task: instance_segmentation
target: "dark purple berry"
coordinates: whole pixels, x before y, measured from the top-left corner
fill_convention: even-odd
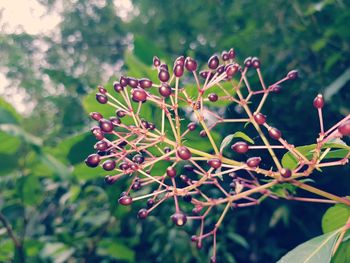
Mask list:
[[[171,148],[167,147],[164,147],[164,153],[168,153],[171,152]]]
[[[254,115],[254,119],[256,122],[257,123],[260,125],[263,125],[266,121],[266,115],[265,115],[261,113],[257,113],[255,114]]]
[[[102,118],[102,119],[99,120],[99,127],[100,127],[102,131],[107,133],[112,132],[114,127],[111,121]]]
[[[113,87],[115,91],[119,93],[119,92],[123,91],[124,88],[123,87],[119,82],[115,81],[113,84]]]
[[[251,62],[253,67],[256,68],[260,68],[261,64],[259,59],[257,57],[253,57]]]
[[[147,209],[143,208],[139,210],[138,213],[138,218],[141,219],[146,219],[148,215],[148,213]]]
[[[185,62],[185,57],[183,56],[179,56],[175,61],[174,65],[178,64],[179,65],[184,66]]]
[[[167,82],[168,81],[170,77],[169,72],[163,69],[161,69],[158,74],[158,76],[159,80],[163,82]]]
[[[166,171],[167,176],[171,177],[169,178],[173,178],[175,177],[177,172],[175,168],[173,167],[168,167]]]
[[[128,80],[129,78],[128,85],[133,88],[137,88],[137,87],[139,84],[138,80],[135,78],[129,77]]]
[[[107,90],[102,86],[98,86],[98,89],[101,94],[106,94],[107,92]]]
[[[120,169],[122,170],[126,170],[130,168],[130,167],[129,163],[125,162],[122,162],[119,166]]]
[[[132,190],[137,191],[141,189],[142,187],[141,183],[139,181],[135,181],[132,185]]]
[[[117,127],[118,126],[121,124],[121,120],[117,117],[110,117],[109,119],[112,124]]]
[[[185,66],[188,71],[192,72],[197,70],[197,63],[193,58],[189,57],[187,57],[185,61]]]
[[[318,94],[315,98],[313,102],[313,106],[318,109],[320,109],[324,107],[324,99],[322,95],[320,94]]]
[[[154,56],[153,59],[153,63],[154,67],[159,67],[161,63],[160,59],[156,56]]]
[[[153,83],[150,79],[144,78],[143,78],[139,80],[139,84],[141,88],[145,89],[150,88],[152,87]]]
[[[149,122],[149,128],[150,130],[154,130],[156,127],[154,123]]]
[[[100,160],[100,156],[97,154],[92,154],[88,156],[85,160],[86,165],[90,167],[97,167],[99,164]]]
[[[238,72],[238,65],[236,64],[230,64],[226,66],[225,69],[226,74],[228,78],[230,78],[235,74]]]
[[[147,207],[149,208],[153,207],[154,203],[155,203],[153,199],[148,199],[147,202]]]
[[[109,175],[106,175],[104,178],[105,183],[111,185],[115,183],[116,181],[117,180],[113,177]]]
[[[201,138],[202,137],[206,137],[207,135],[206,131],[205,130],[201,130],[199,134]]]
[[[219,76],[220,75],[225,72],[225,65],[221,65],[217,68],[216,72]]]
[[[126,114],[127,113],[123,110],[116,110],[116,114],[119,118],[123,118]]]
[[[132,161],[138,164],[142,164],[144,161],[144,157],[140,154],[136,154],[132,159]]]
[[[244,60],[244,64],[246,68],[247,67],[248,68],[252,66],[252,57],[248,57]]]
[[[246,142],[240,141],[238,142],[237,142],[231,146],[231,149],[240,154],[244,154],[245,153],[249,150],[249,146]]]
[[[216,102],[218,99],[218,95],[215,93],[211,93],[208,95],[208,99],[212,102]]]
[[[103,169],[107,171],[110,171],[114,169],[116,165],[115,166],[115,161],[111,160],[106,160],[102,165]]]
[[[292,171],[290,169],[286,168],[282,168],[280,171],[280,175],[284,178],[290,178],[292,175]]]
[[[179,157],[183,160],[187,160],[191,158],[192,155],[190,151],[187,147],[183,146],[181,146],[177,149],[177,153]]]
[[[344,136],[349,136],[350,134],[350,120],[349,120],[345,122],[340,125],[339,125],[338,129],[339,133],[340,133]]]
[[[185,165],[184,164],[184,168],[188,171],[192,172],[194,169],[195,168],[191,165],[187,165],[189,164]]]
[[[282,134],[281,133],[278,129],[271,127],[269,130],[269,136],[274,139],[277,140],[279,140],[280,139]]]
[[[200,71],[199,74],[202,78],[207,79],[209,75],[209,79],[213,77],[211,76],[213,76],[211,72],[206,70],[202,70],[204,71]]]
[[[189,123],[187,127],[190,131],[194,131],[196,129],[197,125],[195,122],[190,122],[192,123]]]
[[[119,204],[126,206],[131,205],[132,203],[132,199],[131,197],[127,195],[124,195],[118,199]]]
[[[170,86],[166,83],[162,83],[160,87],[159,86],[159,91],[160,95],[164,97],[168,97],[172,94],[172,90]]]
[[[235,50],[232,48],[231,48],[228,53],[230,59],[234,59],[236,55]]]
[[[135,88],[134,90],[133,88],[132,95],[132,100],[136,102],[145,102],[147,98],[147,94],[143,89],[139,88]]]
[[[221,55],[222,60],[225,61],[226,61],[230,59],[229,56],[228,52],[227,51],[223,51]]]
[[[127,77],[123,76],[121,76],[119,80],[119,82],[122,87],[126,87],[128,85],[129,81],[129,79]]]
[[[186,224],[187,220],[187,218],[185,214],[181,212],[177,212],[171,216],[172,221],[178,226],[182,226]]]
[[[251,168],[255,168],[258,167],[261,161],[261,158],[259,157],[253,157],[249,158],[246,162],[247,166]]]
[[[184,73],[184,66],[180,64],[176,64],[173,69],[174,75],[179,78],[180,77],[182,77]]]
[[[188,203],[190,203],[192,200],[192,196],[189,194],[187,194],[183,196],[183,200]]]
[[[96,94],[96,99],[99,103],[104,104],[106,104],[108,102],[108,98],[105,94],[97,93]]]
[[[98,141],[94,146],[95,149],[101,151],[106,151],[108,149],[108,145],[106,141]]]
[[[90,115],[90,117],[94,120],[98,121],[103,118],[102,114],[98,112],[91,112]]]
[[[216,169],[220,168],[222,163],[221,164],[221,160],[217,158],[213,158],[211,159],[210,159],[207,161],[208,165],[215,169]]]
[[[293,80],[297,78],[298,78],[298,71],[296,70],[290,70],[292,71],[288,72],[287,77],[288,79]]]

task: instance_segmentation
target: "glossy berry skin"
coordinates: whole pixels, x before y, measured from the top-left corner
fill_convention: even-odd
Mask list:
[[[121,196],[118,200],[118,203],[122,205],[127,206],[132,204],[132,199],[131,197],[127,195],[125,195]]]
[[[286,168],[282,168],[280,171],[280,175],[284,178],[290,178],[292,175],[292,171],[290,169]]]
[[[169,153],[171,150],[171,148],[167,147],[164,148],[164,153]]]
[[[99,120],[99,126],[103,132],[108,133],[112,132],[114,128],[114,127],[111,121],[102,118],[102,119]]]
[[[115,183],[116,181],[114,178],[109,175],[106,175],[104,178],[104,182],[109,185],[111,185]]]
[[[320,94],[318,94],[315,98],[313,102],[313,106],[318,109],[320,109],[324,107],[324,99],[322,95]]]
[[[138,80],[135,78],[129,77],[129,81],[128,85],[132,88],[137,88],[139,84]]]
[[[252,57],[248,57],[244,60],[244,64],[246,68],[247,67],[248,68],[252,66]]]
[[[257,57],[253,57],[251,61],[252,65],[252,67],[257,68],[255,69],[260,68],[261,64],[260,61]]]
[[[159,67],[161,63],[160,59],[156,56],[154,56],[153,59],[153,66],[155,67]]]
[[[187,216],[183,213],[181,212],[177,212],[171,216],[171,218],[175,225],[180,226],[181,226],[185,225],[187,221]]]
[[[119,118],[123,118],[126,114],[127,113],[123,110],[116,110],[116,114]]]
[[[194,168],[192,165],[186,164],[188,165],[184,165],[184,167],[187,171],[191,172],[195,169]]]
[[[123,91],[124,87],[118,82],[114,82],[113,85],[114,90],[119,93],[122,91]]]
[[[154,203],[155,203],[153,199],[148,199],[147,202],[147,207],[149,208],[153,207]]]
[[[167,82],[168,81],[170,77],[169,72],[163,69],[161,69],[158,74],[158,76],[159,80],[163,82]]]
[[[132,190],[137,191],[141,189],[142,187],[141,183],[139,181],[135,181],[132,185]]]
[[[122,87],[126,87],[128,85],[129,81],[129,79],[127,77],[123,76],[121,76],[119,80],[119,82]]]
[[[154,130],[156,127],[154,123],[149,122],[149,128],[150,130]]]
[[[201,138],[202,137],[206,137],[207,135],[206,131],[205,130],[201,130],[199,134]]]
[[[281,133],[278,129],[272,127],[268,132],[269,132],[269,136],[273,139],[278,140],[280,139],[282,134]]]
[[[229,57],[230,59],[234,59],[236,56],[236,54],[234,48],[232,48],[228,51]]]
[[[117,117],[110,117],[109,119],[112,124],[116,127],[120,125],[121,124],[121,120]]]
[[[175,177],[177,172],[175,168],[173,167],[168,167],[166,171],[167,176],[171,177],[169,178],[173,178]]]
[[[208,95],[208,99],[212,102],[216,102],[218,99],[218,95],[216,93],[212,93]]]
[[[139,88],[135,88],[134,90],[133,88],[132,95],[132,100],[136,102],[145,102],[147,98],[147,94],[143,89]]]
[[[350,136],[350,120],[347,121],[341,124],[338,128],[339,133],[343,135],[344,136]]]
[[[213,159],[209,159],[207,162],[209,166],[215,169],[216,169],[220,168],[222,164],[220,159],[216,158],[211,158]]]
[[[182,77],[184,73],[184,66],[180,64],[176,64],[173,69],[174,75],[179,78],[180,77]]]
[[[225,61],[226,61],[230,59],[229,56],[228,52],[227,51],[223,51],[221,55],[222,60]]]
[[[185,67],[188,71],[192,72],[197,70],[197,63],[193,58],[189,57],[187,57],[185,61]]]
[[[90,115],[90,117],[94,120],[98,121],[103,118],[102,114],[98,112],[91,112]]]
[[[172,90],[170,86],[166,83],[162,83],[162,84],[159,88],[159,92],[161,96],[165,97],[169,97],[172,93]]]
[[[88,156],[85,160],[86,165],[90,167],[97,167],[99,164],[100,160],[100,156],[97,154],[92,154]]]
[[[95,144],[94,148],[97,150],[102,151],[106,151],[108,147],[108,145],[106,141],[99,141]]]
[[[258,167],[261,161],[261,158],[259,157],[253,157],[249,158],[246,162],[247,166],[251,168],[255,168]]]
[[[219,76],[220,75],[225,72],[225,65],[221,65],[217,68],[216,72]]]
[[[209,79],[213,76],[211,72],[210,71],[202,70],[204,71],[200,71],[199,74],[202,78],[207,79],[209,76]]]
[[[257,113],[255,114],[254,115],[254,119],[256,122],[257,123],[260,125],[263,125],[266,121],[266,115],[265,115],[261,113]]]
[[[177,153],[179,157],[183,160],[187,160],[191,158],[192,155],[188,148],[184,146],[180,146],[177,150]]]
[[[194,131],[197,127],[197,124],[194,122],[190,122],[192,123],[189,123],[187,127],[190,131]]]
[[[244,154],[245,153],[249,150],[249,146],[246,142],[240,141],[238,142],[237,142],[231,146],[231,149],[240,154]]]
[[[217,55],[213,55],[213,56],[209,58],[208,62],[208,66],[209,68],[214,70],[215,69],[219,66],[219,59]]]
[[[110,160],[106,160],[102,165],[103,169],[107,171],[110,171],[114,169],[116,165],[115,162],[116,161]]]
[[[298,78],[298,71],[296,70],[290,70],[292,71],[288,72],[287,77],[289,80],[296,80],[294,79]]]
[[[138,218],[141,219],[146,219],[148,215],[148,213],[147,209],[143,208],[139,210],[137,216],[138,214]]]
[[[144,161],[144,157],[140,154],[136,154],[132,159],[132,161],[138,164],[142,164]]]
[[[233,75],[237,73],[238,69],[238,68],[237,64],[230,64],[228,65],[227,65],[226,69],[225,69],[227,77],[229,77],[229,78],[233,76]]]
[[[98,86],[98,89],[101,94],[106,94],[107,92],[107,90],[102,86]]]
[[[108,102],[108,98],[105,94],[97,93],[96,94],[96,100],[101,104],[106,104]]]
[[[272,86],[270,90],[271,90],[271,92],[277,93],[277,94],[281,92],[282,91],[282,87],[279,85],[275,85],[273,86]]]
[[[122,170],[126,170],[130,168],[130,165],[126,162],[122,162],[119,166],[120,169]]]
[[[147,89],[152,87],[153,82],[150,79],[144,78],[141,79],[137,82],[139,82],[139,86],[143,89]]]

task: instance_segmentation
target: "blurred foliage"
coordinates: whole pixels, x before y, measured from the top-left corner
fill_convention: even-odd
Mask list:
[[[165,1],[134,0],[132,13],[127,21],[116,15],[114,1],[54,0],[39,0],[53,12],[58,1],[62,3],[62,22],[53,35],[0,34],[0,68],[11,82],[2,95],[7,99],[19,92],[25,91],[27,103],[34,105],[34,109],[22,115],[0,97],[0,262],[205,262],[211,245],[209,241],[200,252],[191,245],[186,230],[172,227],[168,207],[162,206],[144,223],[136,219],[137,208],[142,206],[142,201],[131,209],[116,205],[116,199],[127,183],[123,181],[116,185],[105,187],[101,170],[86,168],[82,161],[93,149],[94,140],[87,132],[89,110],[103,110],[94,100],[91,90],[104,79],[111,78],[106,87],[123,72],[136,77],[148,76],[155,79],[155,73],[148,67],[154,54],[166,60],[183,54],[194,56],[203,63],[212,53],[235,47],[240,62],[247,56],[259,56],[262,62],[264,77],[268,83],[283,77],[288,70],[298,67],[301,77],[295,84],[286,84],[281,94],[272,98],[264,109],[272,123],[277,125],[291,142],[297,145],[309,145],[318,133],[317,116],[312,107],[312,100],[319,91],[328,94],[324,120],[330,126],[344,114],[349,114],[350,91],[348,74],[350,65],[350,30],[350,2],[345,0],[293,1],[274,0],[204,1]],[[329,209],[321,225],[322,215],[329,206],[269,201],[258,207],[236,211],[227,217],[218,239],[219,262],[274,262],[297,245],[322,233],[321,226],[328,233],[327,222],[348,212],[340,207]],[[328,176],[314,178],[320,188],[343,195],[349,195],[349,167],[341,167],[325,171]],[[226,115],[236,116],[241,114],[231,105],[226,105]],[[338,262],[347,262],[348,253],[337,252]],[[215,137],[222,138],[232,133],[229,126]],[[4,227],[5,222],[13,228],[13,240]],[[154,113],[151,109],[147,113],[152,120]],[[195,135],[191,143],[199,144]],[[290,189],[275,189],[281,193]],[[340,251],[349,251],[342,245]]]

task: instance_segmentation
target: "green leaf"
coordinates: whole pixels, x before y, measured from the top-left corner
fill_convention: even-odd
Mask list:
[[[340,230],[338,230],[333,232],[322,235],[312,239],[296,247],[296,248],[289,252],[278,261],[278,263],[329,263],[331,259],[332,253],[333,248],[339,234]]]
[[[0,153],[7,154],[14,154],[18,149],[20,145],[20,141],[17,137],[6,134],[8,133],[0,132]]]
[[[111,240],[105,239],[98,243],[97,254],[98,254],[102,256],[107,256],[117,260],[124,260],[128,262],[134,262],[135,260],[135,252],[125,245],[114,240]]]
[[[159,56],[157,57],[162,58],[166,57],[165,53],[158,47],[154,44],[155,42],[150,40],[143,36],[140,36],[136,35],[134,39],[134,52],[136,57],[141,61],[147,65],[151,65],[153,61],[153,56]]]
[[[322,221],[322,229],[324,233],[332,232],[333,231],[344,226],[350,216],[350,207],[343,204],[337,204],[330,208],[329,208],[323,216]]]
[[[39,157],[42,162],[51,170],[57,175],[61,178],[66,180],[69,179],[71,173],[69,169],[63,164],[61,162],[51,155],[47,153],[43,152],[39,152]]]
[[[0,126],[0,130],[1,130],[13,136],[15,136],[21,139],[27,143],[33,145],[31,146],[35,146],[40,147],[42,144],[43,143],[41,139],[27,132],[22,128],[19,126],[12,124],[1,124]]]
[[[248,249],[249,248],[249,244],[246,239],[242,236],[236,233],[232,232],[228,232],[227,235],[228,238],[234,242],[240,245],[244,248]]]
[[[331,263],[346,263],[350,262],[350,240],[346,241],[343,241],[337,250],[337,251],[333,257]]]
[[[104,176],[110,173],[110,172],[105,171],[99,167],[93,168],[87,167],[85,163],[81,163],[75,166],[74,165],[73,176],[75,177],[79,180],[81,181],[90,180],[92,179],[101,178],[101,180],[103,180]]]
[[[26,176],[24,176],[19,179],[17,184],[16,185],[17,192],[21,198],[24,204],[30,206],[34,206],[38,204],[42,201],[43,197],[43,188],[38,178],[34,176],[30,175]]]
[[[1,98],[0,99],[0,124],[18,124],[21,119],[20,115],[17,113],[15,109],[11,105]]]

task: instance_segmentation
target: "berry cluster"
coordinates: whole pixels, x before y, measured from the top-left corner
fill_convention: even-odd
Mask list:
[[[268,124],[267,116],[260,112],[270,94],[280,92],[282,82],[296,79],[299,73],[293,69],[282,79],[271,85],[266,85],[260,70],[261,62],[257,57],[248,57],[241,65],[237,62],[234,48],[221,54],[210,57],[206,67],[200,71],[197,62],[193,58],[181,56],[176,59],[171,69],[157,57],[154,57],[153,65],[158,74],[156,80],[145,78],[122,77],[113,84],[114,92],[110,91],[99,85],[96,100],[100,103],[115,108],[115,116],[110,117],[104,116],[97,112],[91,112],[90,117],[99,123],[90,130],[98,141],[95,145],[96,153],[89,155],[85,163],[90,167],[100,166],[112,174],[105,177],[105,182],[110,185],[123,178],[130,181],[130,187],[120,195],[118,202],[122,205],[130,205],[137,200],[146,199],[145,208],[138,211],[138,218],[145,219],[156,207],[169,200],[173,200],[175,208],[171,218],[175,225],[184,226],[188,220],[197,220],[200,224],[199,230],[191,239],[198,248],[202,248],[203,240],[213,237],[213,254],[210,262],[216,262],[216,234],[225,216],[230,209],[257,205],[267,197],[280,198],[273,190],[276,185],[288,183],[324,198],[307,198],[294,196],[290,194],[283,197],[292,200],[331,203],[339,202],[350,205],[350,200],[317,189],[299,180],[312,174],[314,170],[327,166],[342,165],[348,162],[350,151],[340,160],[325,161],[325,156],[335,147],[334,140],[350,134],[350,114],[326,131],[323,126],[322,111],[325,99],[319,94],[312,103],[319,113],[320,132],[310,157],[287,142],[280,130]],[[213,131],[226,123],[241,124],[247,123],[253,126],[261,141],[261,145],[252,144],[247,140],[234,138],[220,143],[213,137]],[[230,119],[216,112],[215,104],[220,101],[238,104],[245,112],[245,118]],[[189,136],[194,133],[211,145],[211,150],[203,151],[199,147],[189,146]],[[283,167],[277,151],[289,152],[297,164],[295,168]],[[214,225],[206,225],[206,219],[215,206],[220,212]],[[144,119],[144,104],[152,104],[155,113],[153,119]],[[248,79],[248,71],[250,75],[256,73],[261,85],[258,89],[250,86]],[[273,167],[267,169],[261,164],[272,161]],[[257,97],[259,102],[256,108],[252,102],[253,97]],[[148,189],[147,194],[141,195],[137,193],[141,189]],[[195,80],[193,86],[183,86],[191,80]],[[268,154],[270,160],[266,160],[266,154],[258,154],[263,151]],[[231,155],[224,154],[231,149]],[[241,161],[249,153],[249,158]],[[227,144],[232,144],[228,150]]]

